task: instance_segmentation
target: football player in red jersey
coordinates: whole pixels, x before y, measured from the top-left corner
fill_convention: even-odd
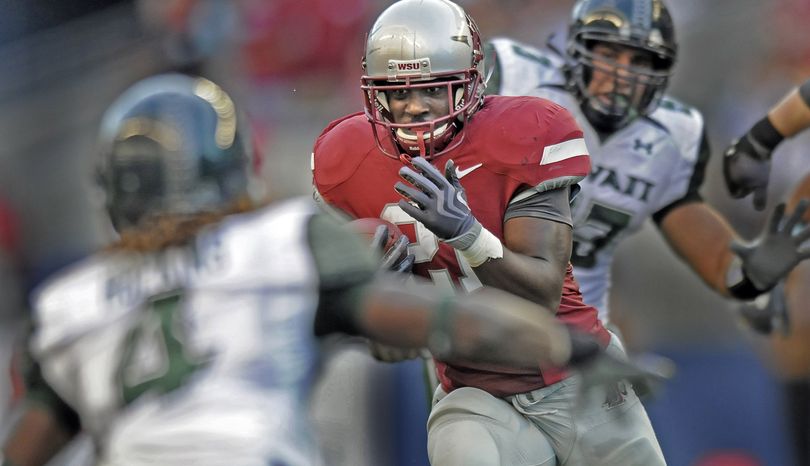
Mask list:
[[[313,155],[315,197],[355,218],[377,216],[396,224],[411,238],[411,250],[416,256],[413,272],[432,279],[437,284],[472,292],[483,285],[502,289],[553,309],[560,320],[593,336],[610,353],[623,354],[619,341],[601,325],[595,309],[583,303],[569,263],[572,244],[572,224],[569,202],[590,166],[582,132],[566,109],[542,98],[483,96],[482,49],[476,24],[458,5],[446,0],[401,0],[384,11],[373,25],[365,48],[363,84],[366,112],[347,116],[328,125],[316,142]],[[433,466],[584,464],[593,464],[595,449],[600,450],[600,464],[664,465],[664,459],[643,407],[629,384],[620,384],[608,403],[602,398],[574,409],[580,379],[564,370],[517,370],[471,361],[436,361],[440,382],[428,424],[428,452]]]

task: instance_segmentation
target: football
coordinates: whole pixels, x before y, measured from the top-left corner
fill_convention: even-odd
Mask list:
[[[349,228],[358,233],[370,243],[374,236],[376,230],[380,225],[384,225],[388,227],[388,237],[384,247],[382,253],[387,250],[395,243],[397,239],[403,235],[402,231],[394,224],[383,219],[370,217],[368,218],[364,218],[356,219],[348,223]]]

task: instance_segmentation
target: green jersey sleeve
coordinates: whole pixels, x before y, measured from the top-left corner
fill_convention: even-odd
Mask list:
[[[358,235],[341,225],[335,220],[323,214],[317,214],[310,219],[308,237],[319,278],[319,301],[315,323],[315,334],[320,335],[336,332],[356,334],[357,330],[353,317],[377,271],[378,261],[368,246]]]

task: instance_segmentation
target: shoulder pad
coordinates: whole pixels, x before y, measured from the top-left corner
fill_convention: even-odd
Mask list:
[[[524,95],[529,94],[535,89],[544,85],[562,85],[566,82],[561,70],[564,64],[563,58],[549,50],[541,49],[506,38],[496,38],[487,43],[495,55],[496,68],[494,72],[498,77],[497,88],[489,92],[504,95]]]
[[[649,117],[654,122],[665,129],[671,136],[683,156],[689,159],[697,158],[704,132],[704,120],[702,114],[695,108],[687,105],[669,96],[664,96],[658,107]]]
[[[347,179],[353,174],[368,155],[377,151],[370,125],[363,113],[356,113],[331,122],[316,140],[312,156],[313,181],[318,191],[322,193],[327,192]]]
[[[471,121],[470,142],[478,147],[488,168],[534,186],[546,180],[558,177],[584,177],[588,172],[590,164],[581,129],[571,114],[563,107],[551,101],[537,97],[521,96],[510,97],[490,96],[483,107]]]

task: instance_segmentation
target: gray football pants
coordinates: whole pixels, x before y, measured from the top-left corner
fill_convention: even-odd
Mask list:
[[[580,398],[580,376],[573,375],[561,382],[529,392],[503,398],[497,398],[480,389],[464,387],[447,394],[439,387],[434,396],[434,405],[428,421],[428,453],[432,466],[613,466],[658,466],[666,464],[644,407],[629,384],[620,384],[615,389],[597,388]],[[624,355],[624,350],[614,334],[607,351],[615,355]]]

